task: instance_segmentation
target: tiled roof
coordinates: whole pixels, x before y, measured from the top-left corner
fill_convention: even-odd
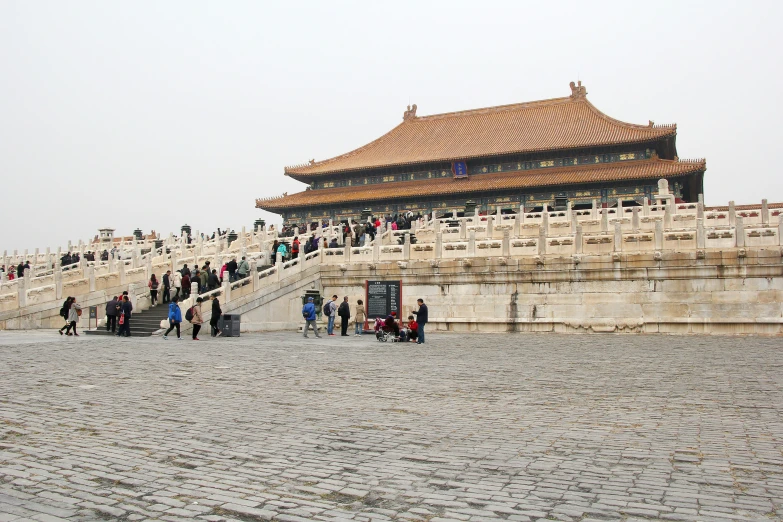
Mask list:
[[[290,195],[266,199],[257,199],[255,207],[271,211],[307,207],[317,205],[330,205],[362,201],[384,201],[490,191],[519,189],[640,179],[657,179],[682,175],[706,170],[705,160],[683,161],[662,160],[655,157],[647,160],[520,171],[475,175],[466,179],[442,178],[402,182],[395,182],[328,189],[308,190]]]
[[[622,122],[609,117],[593,106],[585,97],[586,91],[581,87],[573,96],[421,117],[415,116],[416,107],[406,112],[402,123],[378,139],[356,150],[327,160],[286,168],[286,174],[297,179],[306,179],[312,176],[388,166],[395,166],[510,154],[645,142],[676,134],[676,125],[636,125]]]

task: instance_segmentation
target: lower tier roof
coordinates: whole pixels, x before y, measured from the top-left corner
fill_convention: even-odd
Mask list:
[[[444,178],[311,190],[278,197],[256,200],[256,208],[272,211],[306,208],[316,206],[344,204],[350,202],[369,202],[456,195],[463,194],[538,188],[568,185],[581,185],[630,180],[668,178],[706,171],[706,160],[686,161],[677,161],[652,158],[646,160],[608,164],[585,165],[543,169],[532,171],[513,171],[498,173],[474,175],[466,179]]]

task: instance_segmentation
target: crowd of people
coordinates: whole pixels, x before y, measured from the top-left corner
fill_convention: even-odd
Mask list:
[[[397,312],[393,311],[385,318],[377,317],[372,331],[377,335],[381,330],[394,334],[394,340],[400,342],[415,342],[422,345],[425,341],[424,327],[428,322],[428,309],[422,298],[417,300],[418,309],[408,316],[408,323],[403,323],[397,316]],[[348,336],[348,327],[352,316],[348,296],[344,297],[341,303],[337,304],[338,296],[334,295],[323,304],[322,314],[327,318],[327,336],[335,336],[334,329],[337,316],[341,318],[341,336]],[[303,336],[308,339],[308,333],[312,329],[316,337],[320,338],[317,322],[318,311],[315,306],[314,297],[308,297],[307,302],[302,309],[302,313],[305,323],[303,330]],[[366,331],[365,327],[368,317],[364,307],[363,301],[358,299],[353,317],[355,324],[355,336],[359,336]]]

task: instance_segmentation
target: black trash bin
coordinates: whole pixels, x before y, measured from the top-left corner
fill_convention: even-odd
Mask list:
[[[225,314],[221,316],[219,327],[222,332],[222,336],[227,337],[240,337],[240,323],[241,315],[237,314]]]

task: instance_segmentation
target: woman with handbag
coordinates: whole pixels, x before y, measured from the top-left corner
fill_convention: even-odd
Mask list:
[[[148,283],[148,286],[150,289],[151,306],[156,306],[157,302],[157,298],[159,283],[155,275],[156,274],[152,274]]]
[[[66,329],[66,335],[71,336],[69,335],[79,336],[76,330],[76,326],[78,322],[81,315],[81,306],[76,302],[76,298],[74,297],[72,302],[70,308],[68,316],[68,325]],[[71,328],[74,331],[71,334]]]

